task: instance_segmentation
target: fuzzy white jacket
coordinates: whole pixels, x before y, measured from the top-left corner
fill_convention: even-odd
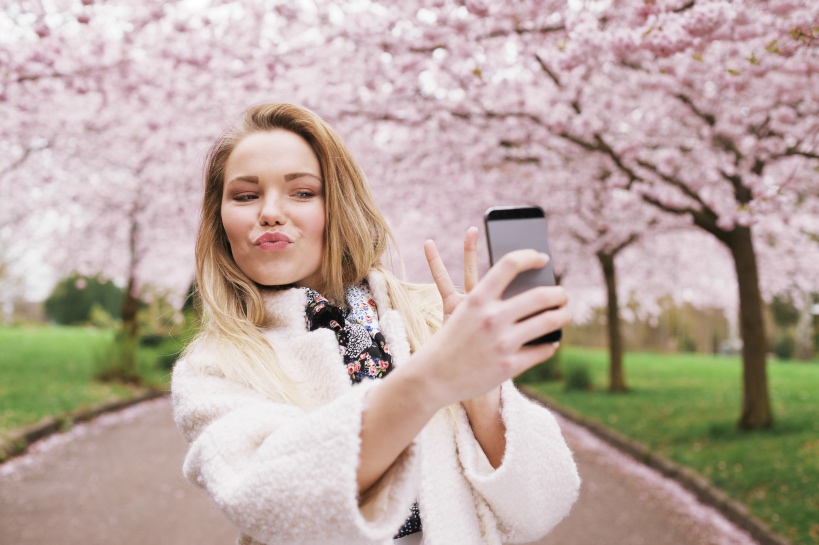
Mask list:
[[[177,363],[173,372],[172,391],[175,421],[190,444],[182,471],[188,480],[206,489],[213,500],[242,531],[239,544],[314,545],[388,545],[405,520],[414,501],[419,501],[424,545],[496,545],[529,542],[546,534],[568,513],[577,496],[580,482],[573,458],[551,413],[523,396],[510,381],[502,385],[502,416],[506,429],[506,449],[501,466],[493,470],[475,438],[462,405],[439,411],[385,474],[363,504],[359,505],[356,476],[359,459],[361,419],[368,389],[379,387],[379,381],[367,381],[352,387],[333,332],[325,329],[308,332],[305,326],[305,290],[293,289],[266,295],[266,308],[271,327],[263,333],[276,348],[284,368],[305,380],[322,405],[309,412],[268,398],[223,377],[207,365],[208,354],[195,354]],[[384,278],[373,272],[367,279],[378,309],[380,325],[397,367],[409,359],[409,344],[399,312],[391,308]]]

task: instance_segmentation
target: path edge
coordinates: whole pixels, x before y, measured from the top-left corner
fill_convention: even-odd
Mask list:
[[[554,399],[530,386],[519,384],[520,390],[529,398],[545,406],[570,421],[583,427],[607,443],[641,463],[674,480],[691,492],[702,502],[716,509],[731,522],[748,533],[761,545],[792,545],[788,539],[774,532],[761,520],[750,513],[746,506],[729,497],[725,492],[717,488],[694,470],[680,465],[653,452],[644,445],[602,425],[565,406],[561,406]]]
[[[132,397],[105,402],[89,407],[78,409],[66,415],[54,416],[46,416],[37,423],[10,431],[0,436],[0,465],[25,453],[32,444],[53,434],[67,431],[72,428],[75,424],[91,420],[103,414],[121,410],[139,403],[168,395],[168,391],[164,389],[150,388],[138,392]]]

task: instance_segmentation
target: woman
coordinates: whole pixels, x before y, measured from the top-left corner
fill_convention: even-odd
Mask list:
[[[478,282],[476,260],[477,229],[468,230],[465,241],[465,295],[457,293],[431,240],[424,247],[437,287],[400,283],[380,262],[392,236],[372,197],[364,175],[336,133],[311,111],[285,103],[250,107],[239,124],[216,143],[207,160],[205,193],[196,248],[197,280],[204,308],[204,327],[173,370],[174,419],[191,445],[183,467],[187,479],[203,487],[242,532],[241,544],[405,544],[422,542],[428,545],[523,543],[547,533],[568,511],[577,496],[579,480],[573,459],[550,412],[522,397],[509,379],[554,354],[556,345],[522,347],[528,341],[565,325],[570,320],[562,287],[540,288],[504,302],[499,296],[518,272],[546,265],[547,256],[528,250],[508,254]]]

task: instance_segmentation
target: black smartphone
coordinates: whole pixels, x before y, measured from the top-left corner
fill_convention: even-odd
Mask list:
[[[550,259],[547,265],[541,269],[536,269],[523,272],[516,277],[504,292],[503,298],[506,299],[538,286],[552,286],[556,285],[548,239],[547,223],[544,211],[538,206],[506,206],[489,208],[485,214],[485,223],[490,260],[490,264],[494,264],[506,254],[517,249],[534,249],[549,255]],[[529,345],[558,342],[562,337],[562,330],[557,330],[525,344]]]

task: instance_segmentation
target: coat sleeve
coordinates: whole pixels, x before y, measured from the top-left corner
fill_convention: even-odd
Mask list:
[[[175,421],[190,445],[182,471],[188,480],[205,489],[230,520],[246,534],[261,542],[281,544],[312,543],[334,544],[351,543],[371,544],[388,542],[405,520],[416,494],[418,465],[415,444],[411,445],[398,458],[360,506],[356,476],[359,460],[361,419],[368,389],[378,386],[369,381],[309,413],[291,405],[275,402],[212,371],[195,368],[185,359],[177,363],[173,374],[172,391]]]
[[[506,449],[500,467],[493,469],[473,433],[464,408],[460,406],[456,419],[456,438],[459,456],[466,478],[487,503],[496,518],[504,543],[523,543],[536,540],[546,534],[567,515],[579,492],[580,480],[573,457],[552,414],[545,408],[522,395],[510,380],[501,387],[501,414],[506,430]]]

